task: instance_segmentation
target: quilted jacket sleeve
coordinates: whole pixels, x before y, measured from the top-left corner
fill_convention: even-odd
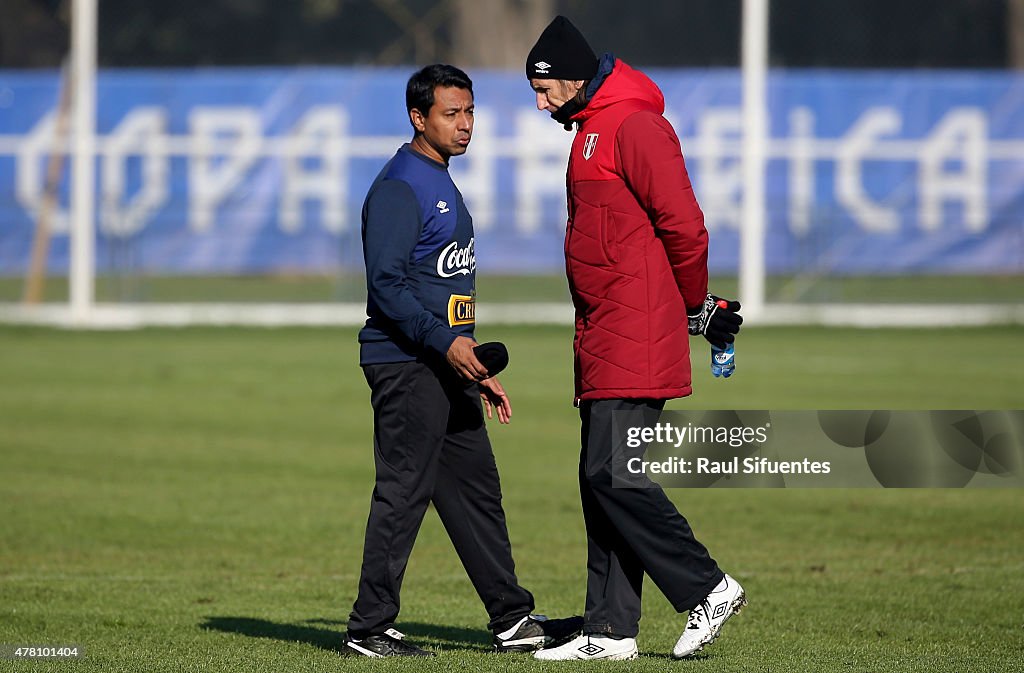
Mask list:
[[[701,306],[707,293],[708,279],[707,265],[708,237],[702,212],[696,200],[686,169],[679,141],[673,128],[663,116],[652,111],[641,111],[630,115],[620,126],[616,139],[617,160],[626,183],[647,212],[657,235],[664,245],[678,287],[688,310]]]

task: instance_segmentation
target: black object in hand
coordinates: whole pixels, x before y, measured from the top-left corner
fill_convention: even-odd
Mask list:
[[[688,311],[688,330],[691,335],[702,335],[713,345],[719,348],[724,349],[728,343],[734,342],[734,335],[738,334],[743,319],[738,312],[741,307],[739,302],[725,300],[708,292],[702,306],[692,311]]]
[[[474,347],[474,353],[477,358],[487,369],[488,377],[495,376],[506,368],[509,362],[509,356],[506,346],[500,342],[488,342]]]

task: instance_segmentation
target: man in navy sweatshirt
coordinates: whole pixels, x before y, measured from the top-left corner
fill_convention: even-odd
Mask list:
[[[496,651],[529,651],[566,641],[582,629],[582,618],[551,620],[533,614],[534,597],[517,582],[502,504],[498,473],[482,414],[508,424],[512,410],[507,394],[474,353],[475,299],[475,258],[472,219],[447,170],[449,158],[465,153],[472,137],[474,108],[472,82],[463,71],[448,65],[431,65],[413,74],[407,85],[406,104],[415,135],[383,168],[368,191],[361,218],[368,293],[366,326],[359,332],[360,362],[372,394],[376,480],[366,532],[358,595],[348,624],[347,649],[368,657],[432,655],[408,642],[393,626],[400,608],[399,594],[408,559],[428,504],[432,501],[489,616]]]

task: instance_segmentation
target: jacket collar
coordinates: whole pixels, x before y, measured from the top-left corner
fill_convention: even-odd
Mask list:
[[[623,61],[615,58],[610,54],[606,54],[602,57],[598,75],[587,88],[587,101],[583,108],[571,116],[572,121],[581,123],[603,110],[618,103],[629,100],[640,102],[659,114],[664,114],[664,96],[656,84],[643,73],[631,67]],[[611,62],[611,70],[601,77],[606,65],[606,58]]]
[[[600,59],[597,74],[589,83],[584,93],[584,102],[580,102],[575,98],[565,103],[551,115],[553,119],[563,125],[566,131],[571,131],[576,115],[583,111],[587,104],[614,69],[616,59],[612,53],[604,53]]]

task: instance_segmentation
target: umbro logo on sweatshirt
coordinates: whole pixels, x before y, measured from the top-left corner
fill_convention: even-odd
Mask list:
[[[439,200],[436,205],[440,213],[443,214],[449,212],[448,204],[444,200]]]

